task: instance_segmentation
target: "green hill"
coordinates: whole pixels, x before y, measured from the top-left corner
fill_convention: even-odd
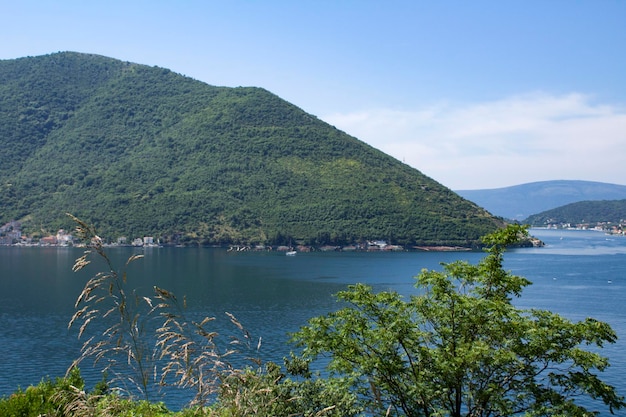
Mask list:
[[[42,56],[0,61],[0,150],[2,165],[0,172],[0,223],[19,219],[28,231],[56,232],[56,228],[71,228],[66,211],[94,223],[105,237],[154,235],[166,242],[213,244],[238,243],[341,243],[367,239],[385,239],[398,244],[471,244],[501,223],[480,208],[414,169],[348,135],[261,88],[231,88],[211,86],[159,67],[151,67],[94,55],[66,52]]]
[[[620,224],[626,221],[626,200],[606,200],[602,201],[583,201],[569,204],[533,215],[527,218],[524,222],[534,226],[544,226],[550,224],[572,224],[570,225],[609,223],[616,224]]]

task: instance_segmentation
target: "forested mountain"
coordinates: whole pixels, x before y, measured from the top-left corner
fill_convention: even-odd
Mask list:
[[[27,231],[46,233],[74,226],[64,213],[68,212],[95,224],[105,237],[153,235],[167,242],[194,242],[202,244],[244,243],[339,243],[367,239],[383,239],[402,244],[469,244],[501,224],[487,212],[412,168],[350,136],[263,89],[215,87],[161,68],[146,66],[94,55],[66,52],[0,62],[0,223],[19,219]]]
[[[530,216],[524,222],[534,226],[545,226],[549,224],[569,224],[573,225],[606,223],[617,224],[623,224],[626,220],[626,199],[622,200],[586,201],[573,203]]]
[[[626,198],[626,186],[601,182],[566,180],[536,182],[495,189],[469,190],[456,190],[458,194],[485,208],[495,215],[520,221],[534,214],[576,202],[590,200],[614,200]]]

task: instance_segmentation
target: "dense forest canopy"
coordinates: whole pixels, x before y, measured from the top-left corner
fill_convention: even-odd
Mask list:
[[[90,54],[63,52],[48,55],[0,61],[0,223],[21,220],[26,231],[44,234],[71,227],[68,212],[94,223],[104,237],[111,239],[124,235],[130,238],[152,235],[166,242],[210,244],[243,243],[345,243],[368,239],[382,239],[401,244],[436,244],[471,245],[502,222],[427,176],[316,118],[262,88],[233,88],[212,86],[162,68],[141,65]]]

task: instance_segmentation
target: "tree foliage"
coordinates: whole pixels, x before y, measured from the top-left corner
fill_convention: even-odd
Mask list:
[[[585,396],[607,406],[611,412],[626,405],[614,388],[601,380],[599,374],[609,365],[608,360],[596,351],[605,344],[616,342],[616,335],[609,325],[590,318],[580,322],[572,322],[550,311],[518,309],[512,302],[530,282],[503,269],[503,254],[506,247],[527,234],[522,226],[510,226],[486,237],[485,242],[489,247],[487,256],[476,265],[460,261],[444,265],[444,271],[422,271],[415,282],[419,293],[406,300],[394,292],[373,293],[370,287],[358,283],[337,297],[349,306],[324,316],[315,318],[295,335],[295,340],[303,347],[306,356],[330,355],[329,370],[336,374],[357,376],[359,391],[364,392],[371,408],[381,414],[415,416],[582,416],[591,413],[576,400]]]
[[[103,238],[155,236],[168,243],[274,243],[277,238],[305,244],[354,242],[363,239],[387,239],[392,243],[470,245],[501,224],[488,213],[428,177],[335,128],[261,88],[231,88],[211,86],[161,68],[144,66],[99,56],[65,52],[38,57],[0,61],[0,152],[3,161],[0,173],[0,224],[12,220],[22,220],[26,231],[56,232],[58,228],[71,228],[64,213],[71,212],[96,224]]]

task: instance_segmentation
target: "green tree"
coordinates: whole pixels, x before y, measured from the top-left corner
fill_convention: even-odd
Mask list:
[[[357,376],[357,387],[374,413],[384,415],[429,416],[584,416],[591,412],[575,400],[581,397],[593,398],[599,407],[603,402],[612,412],[626,405],[613,387],[603,382],[597,375],[609,365],[608,360],[596,352],[603,344],[616,342],[616,335],[608,324],[591,319],[572,322],[550,311],[518,309],[511,303],[531,281],[503,270],[503,255],[506,247],[529,235],[525,227],[509,226],[483,238],[489,253],[476,265],[461,261],[445,264],[442,272],[423,270],[417,278],[418,293],[407,300],[395,292],[374,293],[369,286],[358,284],[338,294],[338,298],[350,306],[312,320],[294,336],[297,344],[304,348],[304,355],[314,358],[327,353],[330,357],[328,367],[332,374]]]

